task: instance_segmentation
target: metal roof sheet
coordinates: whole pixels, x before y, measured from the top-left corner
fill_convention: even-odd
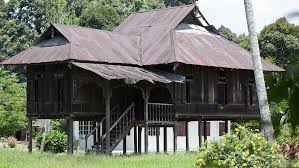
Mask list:
[[[57,29],[66,39],[69,42],[65,42],[65,44],[52,44],[52,39],[47,39],[43,41],[39,44],[30,48],[1,63],[4,64],[21,64],[40,63],[62,61],[70,60],[87,61],[96,62],[109,63],[132,64],[139,65],[140,58],[138,52],[138,46],[139,36],[131,36],[121,35],[111,32],[103,31],[95,29],[86,28],[75,26],[58,25],[54,24],[53,28]],[[41,43],[47,45],[40,45]]]
[[[51,25],[60,33],[65,37],[64,43],[60,41],[53,42],[53,39],[43,41],[39,44],[18,54],[2,63],[3,64],[24,64],[53,62],[70,60],[101,63],[116,64],[136,65],[140,66],[145,65],[152,65],[174,63],[181,63],[195,65],[237,69],[242,69],[253,70],[252,60],[249,52],[236,44],[229,41],[220,36],[207,31],[203,28],[194,29],[188,30],[189,25],[183,25],[179,23],[194,9],[198,9],[193,5],[182,6],[141,12],[131,14],[114,32],[103,31],[95,29],[74,26],[56,25]],[[265,71],[284,71],[283,69],[262,59],[263,67]]]
[[[184,76],[174,74],[162,71],[156,71],[156,72],[144,69],[144,68],[128,66],[116,65],[101,64],[87,63],[71,63],[74,65],[92,72],[108,80],[118,79],[122,79],[130,83],[136,83],[140,81],[147,81],[153,83],[158,82],[163,83],[180,82],[184,82],[185,78]]]
[[[174,7],[150,10],[143,12],[136,12],[128,16],[114,31],[115,32],[122,34],[139,35],[144,32],[147,28],[152,28],[159,27],[160,30],[168,30],[173,29],[192,11],[196,6],[193,4],[189,5],[185,5]]]

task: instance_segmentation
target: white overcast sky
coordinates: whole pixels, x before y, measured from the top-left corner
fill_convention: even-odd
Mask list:
[[[234,32],[239,34],[245,32],[247,35],[247,29],[245,13],[244,4],[244,0],[198,0],[197,3],[201,11],[206,18],[210,24],[215,25],[216,28],[220,27],[220,25],[224,25],[229,28]],[[253,0],[253,6],[255,14],[255,18],[257,26],[257,30],[260,31],[264,26],[273,22],[277,19],[281,17],[285,16],[291,12],[299,12],[299,0]],[[297,24],[299,24],[299,17],[295,18],[289,19],[290,22]]]

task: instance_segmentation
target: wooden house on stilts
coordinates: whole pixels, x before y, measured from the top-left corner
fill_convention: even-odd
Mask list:
[[[112,32],[82,27],[52,24],[44,33],[36,45],[1,63],[7,65],[25,65],[27,72],[27,115],[29,119],[29,151],[32,151],[32,119],[66,119],[68,124],[68,153],[73,153],[73,121],[95,121],[95,127],[102,126],[101,134],[96,133],[94,128],[91,134],[95,134],[95,150],[99,153],[110,154],[113,150],[126,136],[130,130],[134,128],[134,152],[141,152],[141,136],[144,136],[144,151],[148,153],[148,127],[172,127],[174,138],[174,152],[176,149],[177,121],[198,121],[205,128],[206,120],[223,120],[256,119],[260,118],[254,80],[253,67],[250,53],[237,45],[220,36],[215,28],[208,22],[195,5],[181,6],[133,13],[126,19]],[[283,69],[262,59],[263,71],[283,71]],[[141,128],[145,128],[144,135],[141,135]],[[188,151],[188,134],[187,134],[186,147]],[[164,147],[168,140],[164,138]],[[199,130],[200,135],[206,133]]]

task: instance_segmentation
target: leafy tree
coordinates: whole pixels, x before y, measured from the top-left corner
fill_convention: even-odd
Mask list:
[[[1,21],[6,18],[6,12],[7,14],[6,7],[6,2],[5,4],[4,0],[0,0],[0,19]]]
[[[249,47],[249,40],[247,35],[243,33],[244,34],[238,35],[235,33],[234,33],[228,28],[222,25],[221,25],[219,29],[218,30],[220,34],[221,35],[226,38],[226,39],[231,41],[235,43],[240,45],[243,48],[247,50],[251,49]]]
[[[130,14],[134,12],[139,12],[148,10],[153,9],[160,8],[164,7],[163,1],[159,0],[152,0],[148,1],[144,0],[132,0],[131,2],[127,4],[125,9],[124,12],[125,17],[126,17]]]
[[[52,1],[44,0],[10,0],[8,3],[8,16],[10,20],[15,20],[20,22],[24,22],[29,27],[36,30],[39,34],[43,32],[49,25],[51,23],[63,23],[64,17],[65,17],[66,1],[64,0],[50,0]]]
[[[26,95],[25,89],[25,85],[24,83],[20,83],[15,73],[11,73],[7,71],[2,67],[0,67],[0,137],[14,135],[16,131],[26,127],[25,101]]]
[[[184,4],[188,5],[186,4],[191,4],[195,1],[189,0],[164,0],[165,6],[179,6]]]
[[[235,40],[234,42],[238,44],[243,48],[247,50],[250,50],[249,41],[248,36],[247,35],[243,33],[244,34],[238,35],[238,36]]]
[[[0,61],[8,57],[16,54],[30,47],[34,42],[37,38],[37,33],[36,31],[29,28],[26,24],[22,22],[12,21],[5,21],[4,25],[0,29]]]
[[[218,30],[220,34],[221,35],[227,39],[228,40],[232,41],[236,41],[237,37],[237,34],[232,32],[230,29],[222,25],[221,25],[219,29]]]
[[[80,24],[81,26],[93,28],[107,30],[113,30],[115,26],[117,26],[121,20],[120,17],[115,10],[111,7],[98,4],[92,3],[83,11],[81,16],[80,17]]]
[[[284,18],[280,18],[274,23],[264,27],[264,28],[261,32],[259,38],[261,51],[261,55],[264,57],[272,57],[276,64],[280,66],[285,67],[290,63],[294,62],[297,59],[295,51],[299,49],[299,26],[290,23]]]

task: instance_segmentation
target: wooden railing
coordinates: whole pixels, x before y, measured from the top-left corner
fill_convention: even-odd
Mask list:
[[[122,114],[115,122],[113,122],[111,127],[110,128],[109,132],[112,133],[116,133],[115,141],[120,140],[118,136],[122,136],[129,128],[130,130],[130,125],[134,120],[135,122],[135,103],[132,103]],[[100,139],[100,146],[103,148],[101,149],[105,148],[105,146],[106,132]],[[114,139],[110,139],[112,144],[113,144],[112,148],[114,148],[117,143],[113,143],[112,140]]]
[[[85,136],[85,151],[87,154],[88,149],[87,151],[88,143],[88,138],[95,132],[97,128],[99,128],[102,123],[104,122],[105,118],[104,116],[100,121],[101,122],[98,122],[96,126],[92,129],[94,130],[92,130],[86,135]]]
[[[148,106],[149,115],[148,118],[149,121],[156,121],[160,122],[174,121],[175,119],[175,115],[174,106],[173,104],[157,103],[149,103]]]

